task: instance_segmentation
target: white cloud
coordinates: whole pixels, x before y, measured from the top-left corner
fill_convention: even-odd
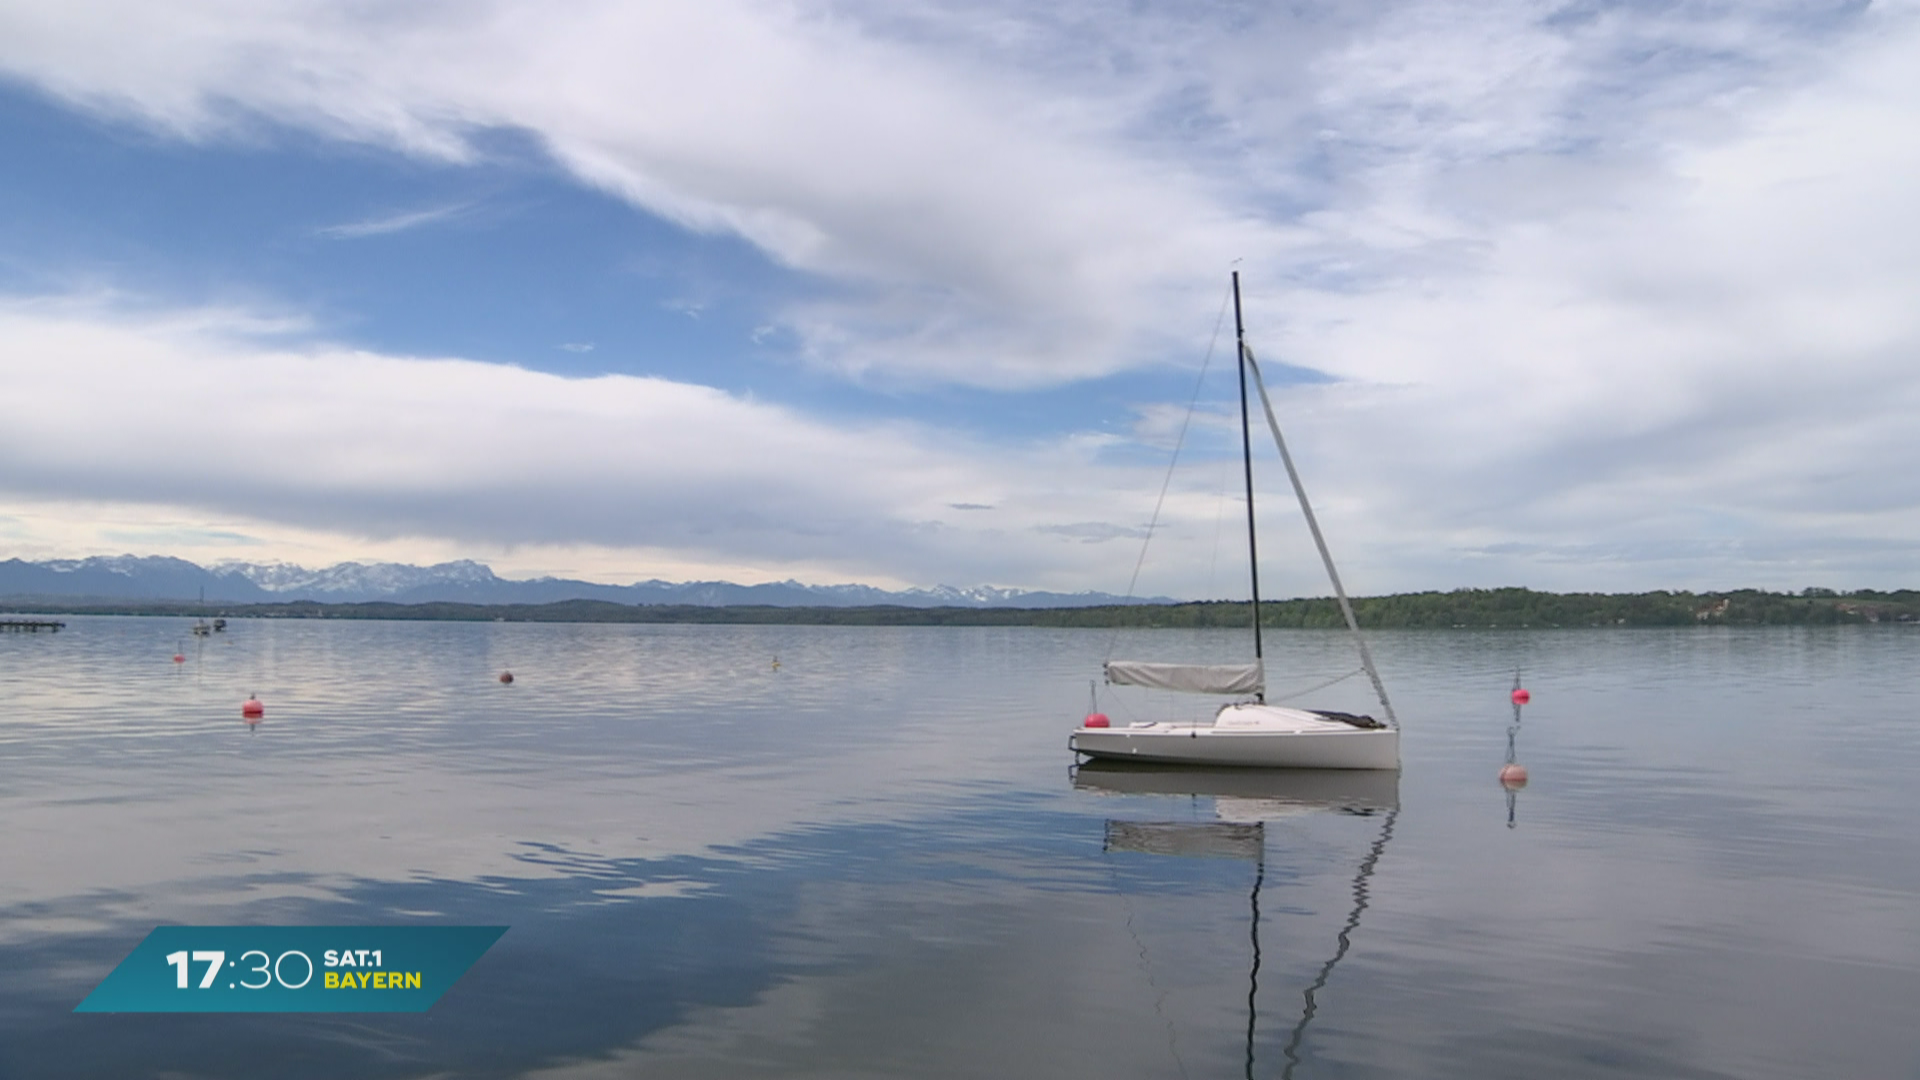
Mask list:
[[[833,428],[786,409],[686,383],[622,376],[575,379],[465,360],[397,357],[322,347],[295,351],[219,330],[213,316],[128,317],[83,301],[0,305],[0,376],[11,390],[0,403],[0,458],[8,462],[4,492],[23,504],[83,500],[104,509],[82,514],[97,545],[140,536],[246,535],[264,558],[309,561],[330,545],[359,557],[415,558],[529,549],[531,561],[586,561],[604,570],[624,559],[632,576],[802,576],[815,581],[871,580],[901,584],[1002,582],[1079,589],[1120,581],[1132,551],[1090,560],[1078,540],[1106,514],[1137,515],[1148,478],[1137,469],[1099,464],[1102,440],[990,447],[905,423]],[[34,525],[13,546],[30,548],[48,529],[48,516],[13,515]]]
[[[1338,409],[1345,422],[1383,435],[1375,449],[1318,470],[1323,485],[1364,497],[1370,512],[1391,512],[1411,527],[1402,558],[1439,536],[1464,549],[1472,531],[1599,565],[1586,572],[1639,584],[1721,584],[1757,578],[1777,585],[1854,573],[1903,581],[1920,566],[1908,538],[1920,520],[1919,447],[1907,418],[1920,398],[1920,314],[1909,300],[1920,285],[1920,213],[1904,193],[1920,175],[1920,148],[1906,135],[1920,109],[1920,78],[1908,62],[1917,37],[1912,23],[1893,21],[1831,58],[1832,71],[1816,83],[1751,102],[1727,136],[1668,148],[1666,180],[1614,187],[1610,199],[1481,230],[1474,272],[1427,278],[1419,288],[1343,294],[1319,289],[1276,299],[1268,310],[1314,313],[1288,327],[1289,356],[1350,381],[1297,392]],[[1512,578],[1528,561],[1487,560]],[[1306,446],[1339,445],[1331,431]]]
[[[319,235],[334,239],[356,239],[405,231],[454,219],[469,210],[473,203],[463,202],[420,210],[388,214],[353,222],[323,227],[316,230]]]

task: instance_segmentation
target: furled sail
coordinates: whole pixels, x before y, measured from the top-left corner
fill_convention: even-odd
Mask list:
[[[1105,663],[1107,681],[1116,685],[1128,685],[1192,693],[1215,694],[1257,694],[1264,690],[1264,672],[1261,662],[1237,665],[1199,665],[1116,660]]]

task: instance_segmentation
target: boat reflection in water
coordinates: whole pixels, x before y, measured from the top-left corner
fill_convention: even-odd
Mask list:
[[[1397,810],[1399,772],[1386,770],[1304,769],[1279,770],[1195,767],[1096,761],[1085,762],[1074,771],[1072,782],[1077,789],[1128,795],[1213,796],[1217,815],[1224,821],[1257,821],[1315,811],[1370,813]]]
[[[1302,1009],[1283,1048],[1283,1078],[1292,1078],[1306,1032],[1317,1011],[1317,997],[1346,953],[1369,901],[1369,882],[1392,834],[1399,809],[1397,772],[1357,770],[1290,770],[1198,769],[1189,767],[1111,764],[1094,761],[1077,767],[1071,777],[1076,789],[1118,795],[1211,796],[1217,821],[1152,821],[1106,820],[1103,850],[1167,856],[1245,859],[1256,865],[1249,901],[1251,959],[1247,1005],[1245,1077],[1254,1077],[1259,972],[1261,963],[1259,898],[1266,870],[1266,822],[1319,811],[1381,817],[1380,831],[1358,864],[1351,888],[1352,905],[1336,937],[1334,951],[1302,993]]]

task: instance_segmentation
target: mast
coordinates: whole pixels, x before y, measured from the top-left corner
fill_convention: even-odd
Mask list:
[[[1255,656],[1257,663],[1263,659],[1259,603],[1258,572],[1258,552],[1256,539],[1247,379],[1247,352],[1242,314],[1239,273],[1232,271],[1232,284],[1235,318],[1243,444],[1243,454],[1251,583],[1251,601]],[[1264,690],[1256,696],[1264,703]]]

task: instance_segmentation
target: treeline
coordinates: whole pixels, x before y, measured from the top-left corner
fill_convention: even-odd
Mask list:
[[[1248,603],[1231,601],[1045,609],[877,606],[829,607],[634,605],[585,600],[529,605],[346,603],[302,602],[230,605],[177,602],[107,602],[84,604],[45,598],[35,602],[1,601],[11,612],[44,613],[461,621],[675,623],[779,625],[1133,627],[1148,628],[1243,627],[1250,624]],[[1715,593],[1666,592],[1622,594],[1538,592],[1520,587],[1403,594],[1353,599],[1356,618],[1364,628],[1397,629],[1807,625],[1920,622],[1920,593],[1912,590],[1837,592],[1820,588],[1785,594],[1750,589]],[[1345,624],[1332,597],[1262,601],[1261,624],[1274,628],[1335,629]]]
[[[1863,590],[1844,594],[1824,589],[1808,589],[1796,594],[1752,590],[1706,593],[1660,591],[1624,594],[1539,592],[1521,588],[1460,590],[1359,598],[1353,601],[1356,618],[1364,628],[1459,628],[1732,625],[1810,625],[1920,621],[1920,592]],[[1262,604],[1262,625],[1304,628],[1331,628],[1344,625],[1334,599],[1285,600],[1270,615]]]

